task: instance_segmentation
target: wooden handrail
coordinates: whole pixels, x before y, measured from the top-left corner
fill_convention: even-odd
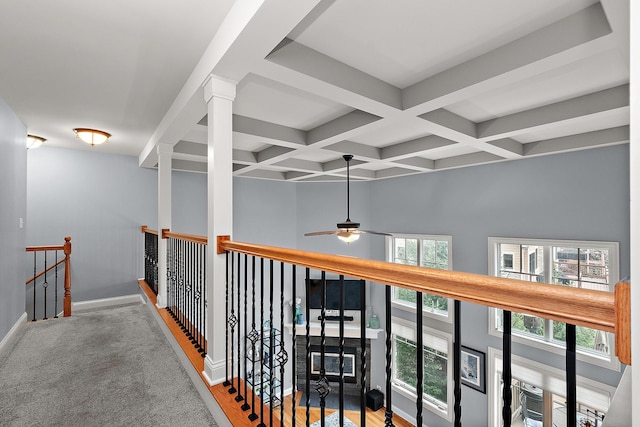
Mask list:
[[[142,225],[144,226],[141,226],[141,231],[142,233],[146,233],[158,235],[158,231],[157,230],[149,229],[146,225]]]
[[[56,246],[30,246],[26,247],[26,252],[48,251],[50,251],[64,250],[64,245],[60,245]]]
[[[34,281],[59,265],[65,262],[65,258],[64,258],[60,260],[55,264],[42,271],[28,280],[26,280],[25,285],[29,285],[32,281]],[[65,247],[61,247],[62,249]]]
[[[163,229],[161,234],[162,239],[172,238],[185,241],[201,244],[208,245],[208,238],[204,236],[194,235],[182,233],[178,233],[172,232],[167,229]]]
[[[495,277],[477,274],[405,265],[381,261],[371,260],[230,241],[221,237],[218,241],[218,251],[232,251],[261,257],[296,265],[421,292],[540,317],[616,333],[616,354],[623,363],[630,364],[630,305],[628,295],[629,283],[617,284],[615,293]]]
[[[159,232],[155,230],[150,229],[146,226],[142,225],[141,228],[141,233],[148,233],[158,235],[163,239],[172,238],[185,241],[201,244],[208,245],[208,237],[204,236],[181,233],[172,232],[168,229],[163,229]]]

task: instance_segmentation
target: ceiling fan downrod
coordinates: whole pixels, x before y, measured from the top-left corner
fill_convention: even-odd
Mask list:
[[[345,154],[343,157],[347,164],[347,178],[346,182],[347,186],[347,217],[345,222],[336,224],[338,228],[357,228],[361,225],[358,223],[352,222],[350,218],[350,162],[353,158],[353,155]]]

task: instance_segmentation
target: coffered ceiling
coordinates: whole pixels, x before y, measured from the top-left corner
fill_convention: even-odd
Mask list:
[[[233,105],[234,172],[237,176],[290,181],[343,180],[345,169],[342,154],[353,154],[352,178],[370,180],[626,143],[629,139],[629,3],[624,0],[454,0],[450,1],[422,0],[308,0],[302,1],[268,0],[188,0],[160,6],[150,0],[89,5],[82,1],[6,0],[0,7],[0,94],[23,119],[31,132],[43,135],[50,146],[90,149],[74,139],[71,127],[98,127],[114,134],[109,143],[91,150],[139,156],[141,167],[156,167],[155,144],[162,143],[174,145],[173,169],[206,172],[207,119],[202,84],[210,73],[237,83],[237,95]]]

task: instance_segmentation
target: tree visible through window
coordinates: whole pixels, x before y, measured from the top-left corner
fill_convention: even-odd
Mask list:
[[[413,237],[395,236],[391,238],[392,240],[392,252],[390,257],[390,261],[402,264],[420,266],[431,268],[444,269],[450,269],[450,238],[446,237],[428,236],[423,237],[419,236]],[[444,297],[427,294],[423,294],[423,310],[431,312],[443,316],[448,316],[448,299]],[[416,292],[400,288],[395,288],[394,295],[394,301],[415,306],[416,300]]]
[[[447,389],[448,385],[447,354],[427,346],[423,346],[424,370],[423,392],[427,396],[437,401],[445,408],[447,404]],[[395,365],[395,383],[408,389],[414,391],[416,387],[417,368],[415,363],[416,359],[416,343],[410,340],[400,336],[394,336]]]

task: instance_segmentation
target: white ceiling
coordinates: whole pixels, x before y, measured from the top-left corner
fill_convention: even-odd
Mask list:
[[[312,0],[289,2],[274,0],[184,0],[180,2],[134,1],[89,2],[78,0],[2,0],[0,8],[0,95],[26,123],[29,132],[48,138],[46,145],[139,156],[141,167],[156,166],[154,145],[160,142],[174,145],[174,169],[206,171],[206,110],[201,85],[210,73],[239,83],[234,104],[234,173],[239,176],[294,181],[332,180],[344,174],[343,154],[353,154],[352,175],[357,179],[376,179],[611,145],[628,143],[629,107],[628,0],[454,0],[400,0],[392,2],[377,0]],[[108,143],[92,148],[74,139],[73,127],[94,127],[114,134]]]

